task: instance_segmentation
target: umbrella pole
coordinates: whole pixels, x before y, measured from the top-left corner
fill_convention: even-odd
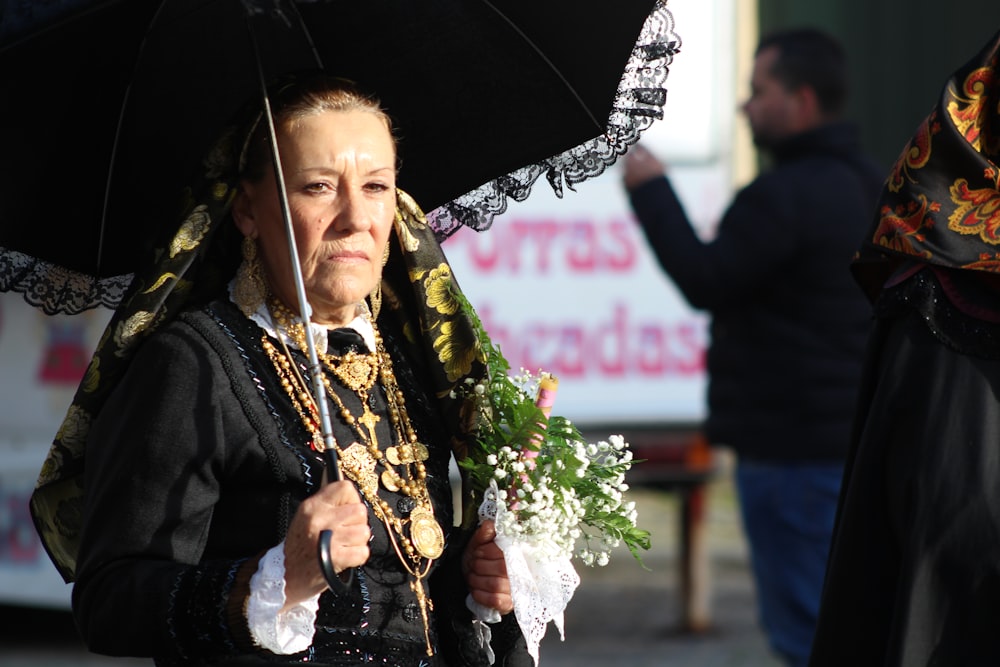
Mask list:
[[[274,122],[258,45],[251,21],[248,15],[248,29],[253,47],[261,89],[264,121],[266,121],[279,202],[285,229],[293,276],[299,307],[300,317],[303,321],[310,375],[312,382],[313,395],[320,421],[320,426],[324,447],[323,456],[325,460],[328,481],[339,481],[343,479],[336,452],[336,441],[333,434],[329,407],[323,382],[323,368],[319,360],[310,323],[312,310],[307,297],[293,229]]]
[[[313,333],[310,324],[312,311],[306,293],[290,213],[286,190],[269,99],[265,90],[263,99],[264,115],[267,123],[280,207],[285,228],[293,275],[299,307],[300,316],[303,322],[314,400],[319,415],[322,438],[325,446],[323,454],[327,464],[327,473],[329,481],[340,481],[342,477],[336,453],[336,442],[332,432],[332,423],[324,386],[322,379],[324,371],[317,352]]]
[[[320,425],[324,446],[323,455],[326,465],[326,477],[328,482],[343,481],[336,451],[336,442],[333,435],[329,407],[323,382],[323,368],[319,360],[310,323],[312,311],[306,293],[292,223],[272,112],[259,50],[251,19],[248,15],[248,27],[255,57],[262,95],[263,115],[267,125],[277,192],[288,244],[292,270],[306,342],[314,400],[320,420]],[[330,589],[342,594],[347,592],[353,581],[353,569],[347,569],[338,574],[335,569],[332,557],[332,531],[327,529],[320,532],[317,544],[317,554],[321,570]]]

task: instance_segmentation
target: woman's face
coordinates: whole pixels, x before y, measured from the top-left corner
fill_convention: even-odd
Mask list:
[[[313,308],[313,321],[343,326],[356,316],[356,307],[381,281],[382,261],[395,214],[395,148],[388,129],[381,118],[367,111],[329,111],[305,118],[278,130],[278,142],[292,222],[308,300]],[[271,290],[289,309],[299,311],[292,270],[273,171],[256,183],[244,182],[232,212],[241,233],[258,239],[258,251]]]

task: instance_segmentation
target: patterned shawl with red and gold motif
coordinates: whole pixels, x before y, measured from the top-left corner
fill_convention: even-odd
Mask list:
[[[997,33],[979,53],[950,77],[934,110],[920,126],[891,169],[880,198],[873,232],[855,260],[853,273],[871,297],[876,295],[889,275],[905,260],[954,269],[1000,273],[1000,97],[1000,33]]]

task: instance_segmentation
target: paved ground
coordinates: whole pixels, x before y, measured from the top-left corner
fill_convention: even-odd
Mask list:
[[[662,586],[629,586],[625,591],[611,581],[594,585],[587,581],[567,611],[567,639],[561,643],[552,629],[544,641],[539,662],[545,667],[573,667],[585,665],[619,665],[631,667],[781,667],[770,655],[754,623],[751,592],[744,568],[728,566],[724,569],[715,567],[714,628],[701,635],[686,635],[676,631],[676,615],[673,611],[670,588]]]
[[[698,636],[679,631],[681,616],[677,559],[677,503],[673,495],[642,490],[632,493],[639,506],[639,525],[653,532],[653,547],[643,559],[648,571],[638,566],[627,552],[617,555],[606,568],[579,569],[582,583],[566,611],[566,640],[562,643],[551,625],[540,650],[540,667],[574,667],[590,665],[621,665],[625,667],[782,667],[771,655],[756,624],[752,583],[747,568],[747,556],[730,479],[727,475],[711,486],[707,510],[711,582],[711,628]]]
[[[566,641],[561,643],[553,625],[541,646],[540,667],[585,667],[589,665],[617,665],[633,667],[781,667],[773,660],[755,623],[752,586],[747,571],[746,552],[727,475],[711,488],[708,506],[708,535],[710,558],[712,627],[700,636],[677,632],[680,615],[676,558],[676,499],[661,492],[637,490],[632,493],[639,506],[640,525],[653,532],[653,547],[644,559],[646,571],[625,552],[617,554],[607,568],[580,568],[582,583],[567,610],[565,619]],[[150,666],[150,660],[105,658],[87,653],[77,639],[68,614],[0,607],[0,667],[69,667],[79,665],[98,667]]]

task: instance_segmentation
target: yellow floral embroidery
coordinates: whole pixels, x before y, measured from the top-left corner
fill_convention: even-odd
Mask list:
[[[166,282],[171,279],[177,279],[178,276],[176,274],[168,272],[160,276],[160,277],[150,288],[146,289],[143,293],[148,294],[153,292],[160,288]]]
[[[58,475],[60,464],[59,458],[50,451],[42,466],[36,484],[36,488],[52,482]]]
[[[449,382],[454,382],[466,375],[471,371],[473,361],[478,357],[478,340],[473,346],[461,341],[455,340],[454,332],[456,328],[456,324],[452,322],[442,322],[440,329],[441,335],[434,340],[433,346],[443,366]]]
[[[923,122],[907,148],[899,157],[890,171],[886,184],[890,192],[899,192],[907,181],[913,182],[912,171],[920,169],[926,165],[932,154],[932,139],[941,129],[940,123],[936,122],[936,112]]]
[[[420,247],[420,241],[413,233],[411,229],[425,229],[427,225],[423,212],[412,198],[405,192],[397,189],[397,202],[395,216],[395,226],[399,241],[404,251],[412,253],[418,251]]]
[[[62,470],[69,460],[81,457],[83,452],[92,419],[91,414],[74,404],[69,409],[56,436],[56,444],[51,447],[41,468],[37,481],[36,486],[41,486],[60,479]]]
[[[95,355],[88,366],[80,385],[80,390],[86,393],[91,393],[97,390],[100,382],[100,358]]]
[[[397,213],[402,212],[408,223],[414,226],[422,229],[427,227],[425,215],[419,206],[409,194],[402,190],[397,189]]]
[[[461,308],[452,291],[452,278],[450,267],[442,262],[437,268],[433,269],[425,280],[426,298],[427,306],[444,315],[453,315]]]
[[[992,82],[993,75],[990,67],[981,67],[970,72],[963,83],[961,92],[956,91],[950,87],[948,91],[951,100],[947,103],[947,111],[955,127],[976,151],[981,151],[980,144],[982,118],[986,100],[986,94]]]
[[[211,219],[207,211],[207,205],[199,205],[191,212],[181,226],[171,242],[169,250],[169,255],[172,259],[182,252],[192,250],[198,246],[209,230]]]
[[[415,252],[419,249],[420,241],[413,234],[408,223],[403,217],[401,211],[397,206],[395,222],[395,227],[400,244],[405,251],[410,253]]]
[[[83,447],[87,440],[87,434],[90,430],[91,417],[89,413],[78,405],[71,405],[56,436],[57,440],[67,449],[75,455],[83,451]]]
[[[135,341],[136,336],[146,329],[151,321],[153,321],[155,314],[147,311],[138,311],[125,321],[118,324],[114,336],[114,342],[119,351],[117,356],[122,356],[123,352],[127,350]]]
[[[880,211],[880,220],[873,239],[879,246],[917,257],[930,258],[932,253],[920,247],[926,241],[926,232],[934,226],[933,213],[940,211],[940,205],[935,202],[929,202],[925,195],[920,195],[917,201],[912,201],[908,205],[895,208],[885,207]]]
[[[949,217],[948,229],[964,234],[978,234],[981,240],[992,245],[1000,244],[1000,192],[993,188],[970,189],[968,181],[964,179],[957,179],[950,188],[951,200],[958,206]]]
[[[972,270],[987,271],[995,273],[1000,273],[1000,256],[991,256],[985,253],[983,253],[977,261],[967,263],[962,265],[962,268]]]

